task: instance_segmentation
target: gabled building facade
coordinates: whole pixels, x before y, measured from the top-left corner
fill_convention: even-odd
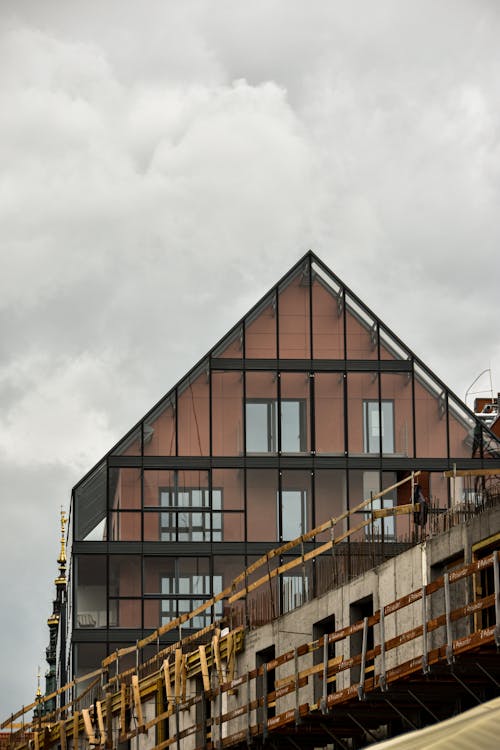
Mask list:
[[[313,253],[307,253],[239,323],[76,485],[72,492],[69,650],[65,656],[72,677],[91,671],[105,656],[185,612],[190,612],[214,593],[224,589],[244,567],[281,542],[293,539],[419,470],[419,482],[437,520],[440,510],[468,499],[459,478],[452,482],[442,474],[451,469],[500,468],[500,445],[497,438]],[[312,564],[299,575],[280,576],[279,610],[285,613],[322,588],[321,571]],[[411,541],[407,519],[396,516],[379,520],[378,533],[385,557]],[[364,529],[346,541],[342,569],[344,578],[359,572],[367,540]],[[410,502],[410,482],[383,496],[385,507]],[[198,615],[190,625],[195,630],[226,614],[221,601],[217,610]],[[257,620],[265,603],[249,598],[240,616]],[[474,502],[488,489],[483,485],[474,487]]]

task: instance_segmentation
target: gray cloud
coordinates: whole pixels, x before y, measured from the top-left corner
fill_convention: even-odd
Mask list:
[[[139,3],[91,2],[74,5],[47,0],[3,5],[0,18],[0,219],[2,230],[0,289],[0,481],[4,511],[2,554],[18,578],[4,576],[1,585],[6,668],[13,675],[9,691],[0,695],[3,716],[34,695],[36,667],[43,659],[55,567],[59,505],[68,505],[71,485],[310,247],[461,396],[480,370],[491,365],[499,389],[500,349],[495,331],[498,318],[500,168],[499,15],[496,3],[433,2],[288,2],[150,2],[147,14]]]

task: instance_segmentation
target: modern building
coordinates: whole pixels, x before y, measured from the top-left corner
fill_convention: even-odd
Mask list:
[[[225,588],[244,567],[280,542],[293,539],[420,469],[419,484],[431,507],[430,523],[438,523],[441,509],[464,502],[481,502],[488,490],[484,477],[467,487],[463,478],[446,479],[444,470],[500,467],[500,444],[483,420],[475,416],[387,326],[315,255],[309,252],[177,383],[73,489],[70,515],[71,559],[69,585],[68,650],[60,658],[60,677],[88,673],[108,654],[138,639]],[[320,567],[309,562],[306,570],[276,579],[280,613],[287,612],[326,586]],[[377,533],[383,558],[413,542],[407,516],[379,519]],[[366,559],[366,532],[362,529],[343,544],[338,578],[343,580],[372,565],[374,558]],[[249,595],[240,613],[241,619],[265,620],[267,603]],[[409,482],[384,495],[384,506],[409,503],[411,491]],[[190,624],[195,630],[226,614],[223,602],[216,611],[199,614]]]

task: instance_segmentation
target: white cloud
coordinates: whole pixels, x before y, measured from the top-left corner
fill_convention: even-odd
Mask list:
[[[2,581],[0,594],[15,622],[23,620],[23,640],[38,626],[44,639],[46,580],[51,581],[54,552],[42,536],[52,536],[60,504],[67,505],[71,486],[310,246],[461,396],[480,370],[492,365],[495,389],[500,389],[499,302],[500,106],[498,41],[500,21],[495,3],[434,2],[262,2],[151,0],[146,14],[141,3],[19,1],[0,10],[0,220],[2,227],[0,290],[0,452],[6,554],[32,572],[15,596],[9,581]],[[18,670],[10,696],[0,696],[0,707],[27,701],[35,666],[31,652]],[[24,557],[10,539],[22,521],[15,503],[28,519],[24,534],[39,544]],[[39,557],[42,594],[28,619],[23,606]]]

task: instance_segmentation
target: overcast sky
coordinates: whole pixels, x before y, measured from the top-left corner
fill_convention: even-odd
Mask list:
[[[0,349],[1,635],[0,719],[34,698],[38,664],[42,670],[57,569],[59,508],[68,507],[71,487],[306,250],[312,248],[460,397],[483,369],[492,367],[494,392],[500,388],[500,257],[500,5],[497,0],[342,0],[189,0],[109,1],[2,0],[0,7]]]

